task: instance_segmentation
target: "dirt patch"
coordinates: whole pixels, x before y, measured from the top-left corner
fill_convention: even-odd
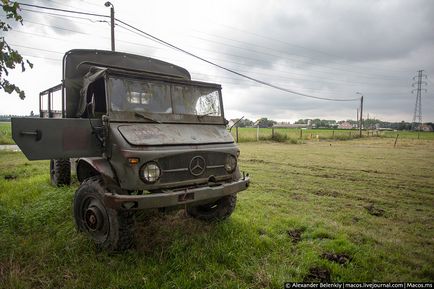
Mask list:
[[[338,192],[334,191],[330,191],[323,189],[319,189],[319,190],[313,193],[314,194],[318,196],[324,196],[337,197],[341,194]]]
[[[268,164],[273,162],[266,161],[261,159],[247,159],[244,161],[248,162],[257,163],[264,163]]]
[[[362,219],[360,218],[355,216],[353,217],[352,218],[352,223],[357,223]]]
[[[297,229],[289,230],[288,229],[287,233],[290,238],[291,238],[292,242],[293,243],[295,244],[301,241],[303,232],[304,232],[304,229],[300,228]]]
[[[298,201],[306,201],[307,199],[306,195],[301,194],[297,193],[293,193],[292,195],[291,193],[291,198]]]
[[[164,251],[170,244],[179,239],[179,234],[193,236],[197,236],[202,234],[206,234],[213,230],[215,224],[204,223],[187,216],[184,210],[178,210],[180,211],[175,211],[163,213],[157,211],[143,216],[136,217],[135,232],[135,241],[137,250],[146,253],[151,254]]]
[[[266,233],[265,229],[262,229],[262,228],[258,230],[258,234],[261,236],[266,235]]]
[[[327,252],[323,254],[322,255],[321,257],[330,261],[341,264],[345,264],[349,263],[352,259],[353,258],[349,255],[344,253],[336,254],[338,253],[327,253]]]
[[[313,267],[309,269],[309,274],[304,277],[303,282],[330,282],[331,280],[331,276],[330,272],[327,268],[317,267]]]
[[[328,174],[324,174],[322,175],[318,175],[318,177],[329,178],[334,178],[334,176]]]
[[[4,176],[5,181],[6,180],[13,180],[17,178],[17,176],[15,175],[8,175],[10,174]]]
[[[365,209],[369,212],[368,213],[374,216],[378,216],[379,217],[384,215],[385,211],[382,209],[375,206],[372,203],[366,206],[365,205]]]

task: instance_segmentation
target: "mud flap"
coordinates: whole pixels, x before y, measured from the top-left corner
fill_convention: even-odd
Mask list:
[[[102,155],[102,146],[93,131],[88,119],[66,118],[62,119],[46,118],[11,118],[12,128],[12,136],[15,142],[29,160],[35,160],[68,158],[91,157],[98,157]],[[95,127],[101,127],[102,123],[101,120],[93,119],[91,124]]]

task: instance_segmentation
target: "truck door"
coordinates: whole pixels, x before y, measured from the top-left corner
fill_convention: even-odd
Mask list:
[[[102,155],[102,145],[93,131],[92,127],[102,127],[102,121],[94,118],[91,125],[89,119],[67,118],[12,118],[12,136],[15,142],[29,160],[57,159],[66,158],[91,157],[98,157]]]

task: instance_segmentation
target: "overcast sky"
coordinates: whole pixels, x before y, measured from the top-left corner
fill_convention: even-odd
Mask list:
[[[434,121],[434,1],[411,0],[375,1],[371,0],[309,1],[196,0],[120,1],[112,0],[118,18],[189,51],[229,68],[288,89],[321,97],[344,99],[358,97],[355,92],[361,92],[365,97],[364,117],[373,117],[389,121],[412,121],[416,95],[411,93],[412,78],[422,68],[428,77],[427,93],[422,93],[422,112],[424,121]],[[61,59],[65,52],[73,48],[110,49],[110,25],[95,17],[73,18],[25,11],[21,11],[25,25],[15,25],[12,32],[2,33],[10,44],[34,63],[34,68],[23,73],[19,70],[10,74],[10,79],[26,91],[27,96],[24,102],[15,95],[9,95],[0,89],[0,114],[29,114],[31,110],[38,112],[38,93],[61,82]],[[116,31],[116,50],[162,59],[184,67],[190,71],[193,79],[222,84],[226,118],[244,117],[254,120],[264,116],[279,121],[294,121],[301,118],[355,119],[359,102],[335,102],[311,99],[270,88],[232,74],[170,49],[117,26]],[[21,1],[26,3],[109,15],[109,8],[104,7],[104,1],[88,0],[63,1],[59,0]],[[22,6],[27,9],[41,10]]]

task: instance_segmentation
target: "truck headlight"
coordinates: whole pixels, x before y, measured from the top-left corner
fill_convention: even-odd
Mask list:
[[[153,183],[157,181],[160,177],[161,175],[161,171],[157,163],[155,162],[149,162],[142,166],[142,167],[140,171],[141,177],[148,183]]]
[[[233,173],[235,170],[237,166],[237,159],[232,155],[227,155],[225,165],[225,170],[229,173]]]

